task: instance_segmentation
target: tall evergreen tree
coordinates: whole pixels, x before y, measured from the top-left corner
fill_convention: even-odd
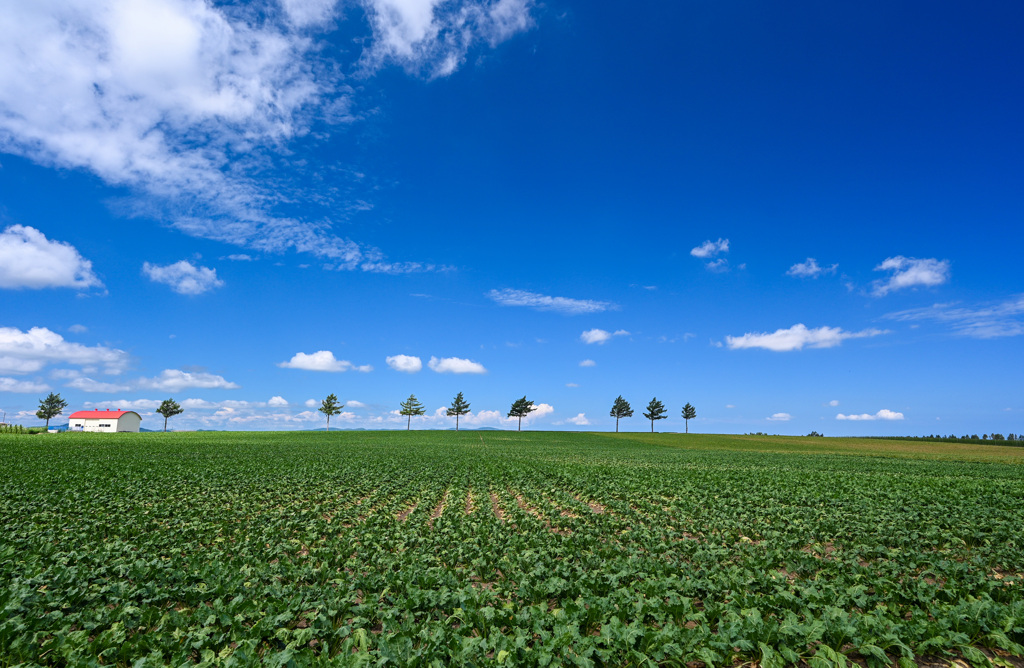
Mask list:
[[[175,401],[171,398],[170,398],[163,401],[156,412],[165,418],[164,431],[165,433],[167,430],[167,419],[181,413],[185,410]]]
[[[619,418],[632,417],[633,411],[628,401],[624,400],[620,394],[614,402],[609,415],[616,418],[616,434],[619,430]]]
[[[422,404],[417,399],[413,393],[408,399],[400,404],[401,408],[400,415],[408,416],[407,425],[407,430],[411,429],[411,416],[421,416],[425,414],[425,410]]]
[[[62,413],[63,409],[68,406],[68,402],[62,398],[59,394],[50,393],[46,398],[40,400],[39,409],[36,413],[37,418],[46,420],[46,427],[48,431],[49,419],[56,417]]]
[[[456,416],[456,431],[459,431],[459,416],[470,413],[470,404],[464,400],[463,393],[459,392],[453,400],[451,405],[447,410],[447,416]]]
[[[696,409],[691,404],[687,403],[682,410],[682,416],[686,422],[686,433],[688,433],[688,420],[696,418]]]
[[[329,424],[331,416],[340,414],[345,405],[340,404],[336,395],[332,393],[327,396],[322,402],[322,404],[318,411],[324,414],[327,418],[327,430],[329,433]]]
[[[656,397],[649,402],[647,408],[647,412],[643,413],[643,416],[651,421],[651,431],[654,432],[654,420],[667,419],[667,411],[662,402],[656,399]]]
[[[518,417],[518,431],[521,431],[521,422],[523,417],[528,417],[529,413],[537,410],[533,401],[528,401],[525,396],[513,402],[507,417]]]

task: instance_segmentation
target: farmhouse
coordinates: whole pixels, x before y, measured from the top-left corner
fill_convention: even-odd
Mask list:
[[[91,411],[79,411],[70,415],[68,431],[101,432],[140,432],[141,416],[133,411],[111,410],[93,410]]]

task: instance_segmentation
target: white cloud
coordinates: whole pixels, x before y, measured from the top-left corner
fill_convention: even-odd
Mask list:
[[[477,42],[486,42],[494,45],[532,26],[532,0],[500,0],[488,3],[460,0],[445,2],[438,0],[362,0],[373,27],[374,41],[363,53],[364,67],[375,69],[389,62],[394,62],[413,72],[425,71],[432,77],[448,76],[462,64],[470,47]]]
[[[49,391],[50,388],[44,383],[20,380],[7,377],[0,377],[0,392],[23,393],[36,393]]]
[[[368,408],[367,404],[357,400],[349,400],[345,402],[345,406],[352,408]]]
[[[287,400],[280,396],[273,396],[268,400],[267,405],[271,407],[282,407],[290,405]]]
[[[874,282],[873,295],[882,297],[892,291],[911,287],[920,286],[932,287],[946,283],[950,277],[950,264],[949,260],[907,258],[902,256],[888,258],[875,268],[876,271],[888,271],[893,273],[887,280],[879,280]]]
[[[584,426],[589,425],[592,423],[586,418],[585,413],[580,412],[577,416],[565,419],[565,422],[579,426]]]
[[[143,273],[153,281],[169,285],[176,293],[188,295],[197,295],[222,286],[224,282],[217,278],[216,270],[208,267],[196,266],[186,260],[181,261],[165,266],[155,265],[148,262],[143,263]]]
[[[304,406],[311,408],[315,408],[321,405],[321,402],[315,399],[309,399],[304,402]]]
[[[554,297],[526,291],[510,289],[492,290],[485,295],[499,304],[506,306],[524,306],[543,311],[552,311],[572,315],[602,312],[611,309],[618,309],[617,305],[607,301],[584,300],[561,297]]]
[[[77,377],[70,380],[65,384],[66,386],[86,392],[95,393],[113,393],[124,392],[132,389],[131,386],[123,384],[102,382],[86,377]]]
[[[161,404],[163,400],[147,399],[129,400],[123,399],[118,400],[99,402],[93,402],[87,401],[83,403],[83,408],[115,408],[121,410],[128,410],[143,411],[157,409]]]
[[[720,238],[716,241],[707,240],[699,246],[691,249],[690,254],[695,257],[700,258],[709,258],[721,253],[729,252],[729,240]]]
[[[105,373],[112,374],[122,373],[129,363],[129,356],[125,351],[99,346],[87,346],[66,341],[62,336],[46,328],[38,327],[25,331],[9,327],[0,327],[0,373],[26,374],[36,372],[48,365],[60,363],[88,366],[102,367]]]
[[[998,303],[992,303],[971,307],[963,307],[952,304],[935,304],[929,307],[913,309],[887,314],[886,318],[899,321],[916,321],[929,320],[948,324],[960,335],[983,339],[1024,335],[1024,293]]]
[[[529,414],[529,419],[539,419],[548,416],[554,412],[554,408],[550,404],[544,403],[539,404],[535,404],[534,409],[536,409]],[[525,417],[524,421],[528,419]]]
[[[739,337],[727,336],[726,343],[730,349],[761,348],[774,351],[787,351],[800,350],[806,346],[810,348],[828,348],[840,345],[842,341],[847,339],[871,337],[887,333],[887,331],[872,329],[855,332],[848,332],[836,327],[821,327],[809,330],[804,324],[796,324],[790,328],[777,330],[773,333],[747,333]]]
[[[904,420],[903,413],[891,411],[887,409],[883,409],[874,414],[845,415],[841,413],[836,416],[836,420],[866,421],[879,420]]]
[[[727,259],[723,258],[718,258],[718,259],[705,263],[705,268],[714,273],[724,273],[729,271],[729,264]]]
[[[253,259],[250,255],[246,254],[231,254],[226,256],[226,259],[233,261],[252,261]]]
[[[238,385],[225,379],[221,376],[205,372],[187,372],[175,369],[165,369],[159,376],[152,378],[140,378],[137,385],[141,388],[175,392],[188,388],[219,389],[239,389]]]
[[[735,408],[735,405],[731,404],[728,404],[724,406],[728,409],[732,409]]]
[[[48,240],[44,234],[35,228],[19,225],[7,227],[0,235],[0,288],[13,289],[72,288],[83,289],[91,287],[104,287],[93,271],[91,262],[82,257],[71,244]],[[0,119],[4,108],[0,104]],[[4,145],[0,134],[0,149]]]
[[[353,122],[356,91],[345,82],[359,58],[367,73],[389,61],[438,76],[452,73],[476,44],[494,45],[531,26],[529,0],[362,0],[368,25],[355,25],[353,43],[363,44],[362,51],[324,49],[313,28],[329,31],[337,6],[329,0],[284,0],[282,13],[259,7],[194,0],[42,0],[8,4],[0,22],[0,151],[21,155],[45,166],[86,170],[111,185],[130,188],[136,199],[128,208],[158,216],[185,233],[274,253],[290,249],[319,256],[338,269],[396,272],[428,268],[415,263],[388,263],[377,250],[331,234],[331,221],[294,219],[279,213],[279,207],[306,196],[337,212],[366,206],[357,200],[337,202],[327,188],[311,194],[301,163],[292,158],[295,140],[323,141],[333,124]],[[266,165],[282,161],[289,169],[267,179]]]
[[[83,325],[79,324],[73,324],[68,329],[71,333],[80,334],[87,332],[88,328]]]
[[[808,257],[805,262],[795,264],[785,273],[790,276],[804,278],[817,278],[822,275],[835,273],[838,268],[838,264],[834,264],[829,267],[824,268],[818,265],[816,259]]]
[[[577,388],[580,386],[576,383],[575,383],[569,382],[571,383],[566,383],[566,387],[571,388]]]
[[[766,419],[770,421],[783,421],[781,422],[790,421],[793,417],[789,414],[784,412],[780,412],[774,414]]]
[[[579,364],[580,367],[596,367],[596,362],[591,359],[583,359]]]
[[[295,354],[289,361],[278,363],[278,367],[313,371],[336,372],[343,372],[353,370],[366,373],[372,371],[373,367],[369,365],[357,366],[346,360],[337,360],[332,351],[323,350],[310,354],[300,352]]]
[[[386,357],[386,362],[388,366],[397,371],[405,373],[418,373],[422,368],[422,361],[419,357],[400,354]]]
[[[837,400],[832,400],[829,402],[829,406],[834,407],[836,407],[841,403]]]
[[[614,336],[627,336],[631,333],[623,329],[617,330],[613,333],[600,329],[596,328],[582,332],[580,340],[587,344],[603,344],[610,340]],[[581,362],[580,366],[593,366],[593,364],[585,364]]]
[[[454,357],[440,359],[432,356],[428,363],[429,368],[438,373],[473,374],[481,374],[486,373],[486,369],[482,364],[465,359]]]

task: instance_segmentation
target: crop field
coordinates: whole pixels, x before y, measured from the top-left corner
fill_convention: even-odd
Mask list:
[[[515,665],[830,666],[941,663],[1020,665],[1024,639],[1024,448],[825,439],[680,435],[413,431],[0,436],[0,665]]]

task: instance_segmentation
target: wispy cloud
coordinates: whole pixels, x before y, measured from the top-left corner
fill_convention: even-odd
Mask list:
[[[716,241],[708,240],[698,246],[691,249],[690,254],[695,257],[704,259],[713,257],[721,253],[729,252],[729,240],[720,238]]]
[[[352,370],[367,373],[374,369],[369,365],[356,365],[347,360],[340,360],[336,358],[332,351],[322,350],[310,354],[298,352],[288,361],[278,363],[277,367],[312,371],[331,372],[344,372]]]
[[[583,359],[579,364],[580,367],[596,367],[596,362],[591,359]]]
[[[6,228],[0,235],[0,288],[14,289],[70,288],[83,289],[94,287],[103,288],[102,283],[93,271],[91,262],[87,260],[70,244],[48,239],[42,232],[32,227],[16,225]]]
[[[817,278],[822,275],[832,274],[836,273],[839,265],[835,264],[828,267],[823,267],[819,266],[815,258],[809,258],[804,262],[792,265],[786,273],[787,275],[800,278]]]
[[[467,359],[454,357],[444,358],[438,358],[432,356],[428,363],[429,368],[438,373],[469,374],[482,374],[486,373],[486,368],[481,364]]]
[[[873,282],[872,294],[876,296],[883,296],[893,291],[919,286],[930,287],[941,285],[949,281],[951,266],[949,261],[932,258],[919,259],[896,256],[885,260],[874,269],[878,271],[892,272],[888,279],[881,279]]]
[[[869,329],[858,332],[847,332],[838,327],[822,327],[811,329],[802,324],[797,324],[787,329],[780,329],[770,333],[747,333],[738,337],[726,336],[726,343],[729,349],[760,348],[775,351],[787,351],[800,350],[804,348],[829,348],[837,346],[847,339],[872,337],[888,333],[884,330]]]
[[[520,290],[511,289],[495,290],[488,291],[486,296],[504,306],[525,306],[541,311],[552,311],[572,315],[596,313],[619,308],[616,304],[604,301],[577,299],[562,297],[556,297]]]
[[[790,421],[792,418],[791,414],[783,412],[779,412],[774,414],[767,418],[765,418],[769,421],[784,422]]]
[[[597,328],[582,332],[580,340],[587,344],[603,344],[610,340],[616,336],[628,336],[630,332],[622,329],[611,332]],[[591,366],[594,364],[587,364],[581,363],[581,366]]]
[[[86,170],[114,186],[127,187],[137,195],[128,210],[163,219],[188,234],[267,252],[295,251],[313,254],[333,268],[395,273],[432,268],[417,262],[389,262],[380,251],[332,233],[333,220],[295,218],[286,212],[287,203],[309,194],[301,174],[302,165],[290,156],[296,142],[317,142],[335,127],[356,121],[357,92],[346,83],[346,72],[359,65],[366,76],[385,63],[397,62],[410,71],[441,77],[455,71],[475,45],[495,45],[531,26],[529,0],[474,0],[438,1],[363,0],[369,35],[348,62],[328,61],[316,30],[327,30],[338,5],[327,0],[283,0],[283,14],[271,3],[250,8],[187,0],[67,0],[63,2],[21,2],[5,7],[0,31],[0,149],[46,166]],[[315,197],[332,211],[366,207],[340,187],[336,196],[320,191]],[[293,176],[270,177],[267,164],[284,164]]]
[[[933,321],[948,324],[957,334],[983,339],[1024,335],[1024,293],[1001,302],[995,302],[977,306],[959,306],[955,304],[935,304],[931,306],[889,313],[884,318],[899,321]]]
[[[15,379],[8,377],[0,377],[0,392],[21,393],[35,393],[48,391],[50,388],[45,383]]]
[[[836,415],[836,420],[861,421],[886,420],[904,420],[904,414],[900,412],[895,412],[887,409],[883,409],[874,414],[845,415],[841,413]]]
[[[150,280],[170,286],[172,290],[180,294],[189,295],[198,295],[223,286],[224,282],[217,277],[215,269],[201,266],[197,266],[186,260],[182,260],[175,263],[163,266],[144,262],[142,271]]]
[[[101,346],[89,346],[65,340],[62,336],[46,328],[35,327],[25,331],[10,327],[0,327],[0,373],[15,374],[34,373],[49,365],[58,364],[68,364],[84,367],[101,368],[106,374],[119,374],[127,368],[130,360],[128,353],[122,350]]]
[[[176,369],[166,369],[160,375],[153,378],[143,378],[138,381],[138,387],[146,389],[151,389],[174,392],[189,388],[212,389],[239,389],[238,385],[225,379],[222,376],[205,372],[188,372]]]

